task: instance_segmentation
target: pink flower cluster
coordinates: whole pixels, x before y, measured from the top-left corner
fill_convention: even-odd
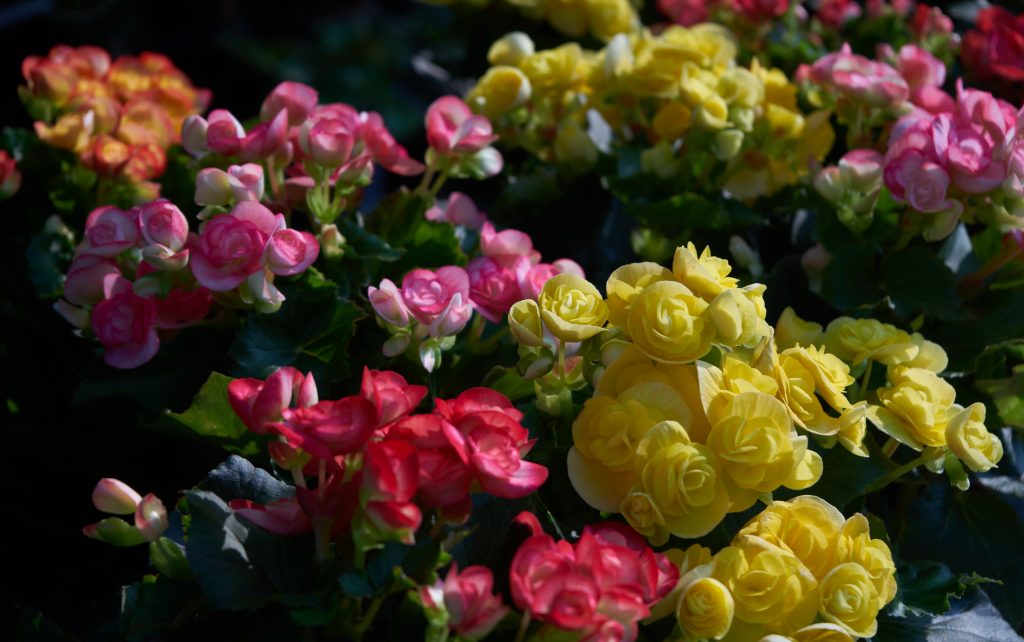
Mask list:
[[[410,384],[397,373],[364,370],[360,393],[335,400],[320,400],[312,377],[287,367],[275,371],[267,380],[239,379],[228,385],[229,400],[236,413],[253,432],[275,434],[280,439],[270,445],[270,454],[281,467],[292,470],[298,482],[297,497],[264,506],[243,499],[231,502],[232,507],[249,520],[277,534],[297,534],[325,524],[335,536],[351,528],[357,545],[368,547],[388,539],[411,543],[422,520],[422,509],[437,509],[442,518],[459,524],[467,519],[471,508],[470,493],[481,491],[503,498],[519,498],[534,492],[547,478],[547,468],[521,459],[534,445],[521,423],[522,415],[503,395],[487,388],[472,388],[452,400],[438,400],[432,414],[412,414],[426,395],[426,387]],[[319,476],[315,489],[308,489],[305,481],[308,476]]]
[[[135,368],[149,361],[159,349],[158,330],[172,330],[196,324],[209,315],[214,293],[239,289],[240,296],[262,310],[277,309],[284,297],[273,285],[274,275],[287,276],[301,273],[309,267],[318,254],[319,245],[313,235],[286,228],[284,218],[255,201],[241,201],[229,212],[215,216],[201,226],[199,235],[189,231],[188,221],[178,207],[162,198],[126,211],[112,206],[97,207],[86,219],[84,238],[69,269],[64,284],[64,300],[57,303],[57,310],[79,329],[89,328],[105,348],[104,360],[116,368]]]
[[[510,582],[514,603],[532,617],[566,631],[576,632],[581,640],[591,642],[633,641],[637,636],[637,623],[650,614],[650,608],[674,590],[679,578],[678,569],[664,555],[654,552],[637,533],[623,524],[607,523],[586,526],[578,542],[557,541],[542,533],[535,517],[525,512],[517,520],[532,527],[534,534],[521,545],[515,555],[510,568]]]
[[[459,639],[476,640],[486,637],[511,609],[503,605],[501,597],[493,593],[493,575],[489,568],[482,566],[470,566],[460,571],[454,563],[443,581],[439,579],[434,585],[420,587],[418,596],[423,607],[430,612],[442,615],[448,628],[455,632]]]
[[[814,83],[835,97],[839,112],[864,108],[895,109],[902,105],[909,97],[909,86],[897,70],[884,63],[871,60],[854,52],[846,42],[839,51],[826,55],[810,66],[802,65],[797,71],[797,79]]]
[[[953,99],[941,89],[946,79],[946,69],[941,60],[917,45],[910,44],[902,46],[897,54],[889,45],[879,46],[879,58],[889,61],[906,81],[910,91],[909,97],[912,103],[917,107],[933,113],[939,113],[953,110]]]
[[[500,173],[504,161],[499,151],[490,145],[499,138],[493,133],[490,121],[484,116],[475,114],[461,98],[448,95],[435,100],[428,108],[425,121],[430,152],[438,158],[437,163],[440,169],[461,177],[468,176],[487,178]]]

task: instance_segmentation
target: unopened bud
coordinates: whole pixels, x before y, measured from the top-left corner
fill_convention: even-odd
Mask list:
[[[103,478],[97,484],[92,493],[92,500],[95,507],[102,512],[110,514],[121,515],[133,514],[142,498],[136,491],[126,484],[116,479],[110,478]]]
[[[147,494],[141,501],[135,511],[135,526],[145,540],[150,542],[155,541],[166,531],[169,525],[166,509],[161,500],[153,494]]]

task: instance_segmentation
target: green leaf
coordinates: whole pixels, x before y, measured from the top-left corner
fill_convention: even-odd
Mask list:
[[[493,389],[501,393],[513,402],[534,395],[535,391],[534,381],[525,379],[513,368],[507,368],[500,366],[495,366],[485,377],[482,385]]]
[[[58,225],[47,224],[47,229],[31,238],[25,251],[25,258],[28,264],[28,274],[37,295],[41,298],[56,298],[62,294],[65,275],[73,257],[74,247],[73,232],[58,220]]]
[[[190,407],[181,414],[167,411],[167,417],[192,435],[217,443],[230,452],[252,455],[261,451],[262,438],[250,432],[232,408],[228,400],[227,385],[234,379],[213,371],[194,399]]]
[[[807,491],[824,499],[841,510],[850,502],[863,495],[870,485],[886,474],[886,468],[873,458],[858,457],[850,453],[839,444],[828,450],[814,448],[821,453],[823,464],[822,475],[818,482]]]
[[[642,225],[653,228],[665,234],[674,235],[690,230],[738,230],[762,224],[764,220],[762,216],[737,201],[712,199],[690,191],[673,195],[663,200],[651,202],[641,199],[625,201],[625,212]]]
[[[928,338],[942,345],[949,355],[950,363],[948,370],[953,372],[971,370],[979,356],[991,345],[1024,337],[1024,316],[1020,312],[1024,307],[1024,292],[988,292],[972,302],[971,317],[947,322],[930,332]]]
[[[160,538],[149,545],[150,563],[162,574],[173,579],[188,580],[192,578],[192,574],[185,556],[183,546],[165,537]]]
[[[944,615],[899,617],[889,613],[882,613],[878,619],[878,633],[872,638],[872,642],[1021,642],[1022,638],[1014,630],[1001,616],[983,591],[977,590],[970,596],[956,601],[952,609]]]
[[[875,252],[872,245],[860,243],[850,243],[835,248],[829,247],[832,257],[823,274],[821,296],[832,305],[841,311],[848,311],[854,308],[875,303],[882,295],[875,276]]]
[[[263,378],[279,367],[292,366],[304,372],[311,372],[321,386],[349,377],[348,345],[354,333],[356,322],[365,317],[365,313],[351,301],[339,296],[336,284],[326,279],[316,269],[311,269],[300,278],[281,284],[280,288],[287,298],[281,309],[275,314],[251,314],[230,347],[229,354],[238,362],[240,375]]]
[[[279,480],[266,471],[255,467],[247,460],[236,455],[232,455],[208,474],[207,478],[200,484],[200,488],[214,492],[227,502],[233,499],[247,499],[258,503],[265,504],[290,498],[295,495],[295,488],[291,485]]]
[[[913,247],[903,249],[883,258],[879,273],[882,287],[892,299],[897,314],[908,319],[920,313],[939,318],[948,319],[959,317],[960,299],[955,286],[952,273],[939,256],[925,248]]]
[[[345,237],[345,254],[362,259],[376,259],[382,261],[396,261],[405,253],[405,249],[393,247],[380,237],[370,232],[358,221],[351,217],[345,217],[337,223],[339,230]]]
[[[466,259],[452,225],[429,221],[424,217],[430,201],[407,190],[401,190],[384,199],[367,219],[367,228],[393,248],[405,248],[404,254],[387,266],[386,275],[397,280],[413,268],[431,268],[446,265],[465,265]]]
[[[950,610],[950,599],[963,597],[966,592],[982,583],[993,581],[973,573],[969,575],[953,573],[945,564],[933,561],[921,561],[917,562],[900,564],[897,569],[897,581],[898,591],[895,601],[889,608],[895,615],[941,615]]]

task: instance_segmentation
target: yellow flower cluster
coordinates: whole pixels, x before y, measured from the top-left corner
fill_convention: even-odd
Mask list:
[[[867,519],[859,513],[846,520],[835,507],[815,496],[799,496],[790,501],[775,501],[737,533],[730,546],[712,556],[709,550],[695,544],[685,551],[668,551],[669,558],[680,567],[681,579],[675,590],[652,611],[655,618],[674,611],[685,641],[710,640],[778,642],[847,642],[876,635],[878,612],[896,596],[895,568],[890,550],[883,540],[871,538]]]
[[[516,7],[528,18],[545,21],[554,29],[567,36],[574,38],[580,38],[590,34],[603,41],[607,41],[617,34],[635,31],[639,26],[639,17],[633,4],[628,0],[504,0],[506,4]],[[490,0],[420,0],[431,4],[448,6],[457,4],[478,5],[488,5]]]
[[[545,331],[562,344],[592,340],[600,349],[602,364],[595,369],[595,393],[576,418],[572,428],[574,444],[568,455],[568,476],[582,499],[599,510],[622,514],[633,527],[658,546],[670,536],[697,537],[710,532],[727,513],[746,510],[759,498],[768,499],[779,486],[801,491],[816,483],[822,472],[821,456],[809,449],[807,431],[864,456],[865,403],[852,404],[843,392],[853,381],[848,366],[832,354],[815,347],[794,347],[777,354],[765,316],[763,284],[740,287],[727,261],[689,245],[677,248],[671,270],[654,263],[634,263],[615,270],[608,279],[605,300],[593,284],[567,273],[548,280],[537,300],[518,301],[508,314],[510,328],[523,346],[543,346]]]
[[[539,52],[526,34],[512,33],[495,42],[488,55],[491,67],[467,96],[467,103],[493,120],[507,142],[527,148],[545,160],[580,166],[592,164],[599,154],[586,129],[598,117],[607,124],[617,144],[642,139],[652,144],[642,155],[644,170],[668,178],[698,166],[704,183],[710,181],[745,200],[768,194],[805,176],[811,159],[822,160],[835,139],[826,111],[803,115],[797,105],[797,90],[781,70],[762,67],[755,59],[748,68],[736,65],[737,45],[733,34],[719,24],[702,24],[687,28],[673,25],[656,36],[645,30],[618,34],[599,52],[583,50],[575,42]]]
[[[918,333],[909,333],[874,319],[837,318],[825,328],[800,319],[788,308],[779,320],[776,338],[779,344],[803,344],[811,347],[788,349],[816,350],[821,346],[856,369],[863,369],[862,396],[867,404],[866,415],[876,427],[891,438],[893,448],[898,443],[923,452],[925,461],[936,471],[949,464],[948,452],[973,471],[984,472],[996,466],[1003,455],[1002,442],[985,428],[985,405],[977,402],[965,408],[955,403],[956,397],[953,387],[939,375],[947,367],[948,359],[944,350]],[[874,363],[886,366],[885,385],[872,390],[869,384]]]

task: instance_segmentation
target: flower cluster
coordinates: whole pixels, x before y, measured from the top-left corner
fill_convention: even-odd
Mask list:
[[[166,165],[166,149],[178,143],[182,124],[186,118],[204,110],[210,99],[209,91],[195,88],[186,76],[165,56],[150,51],[137,56],[122,56],[113,60],[105,50],[92,46],[72,47],[60,45],[53,48],[46,57],[30,56],[22,62],[22,71],[26,84],[19,89],[20,95],[35,123],[36,134],[47,145],[77,153],[82,164],[106,178],[136,184],[160,177]],[[140,194],[155,198],[159,192],[157,184],[143,183]]]
[[[475,565],[459,570],[457,564],[453,564],[443,580],[438,579],[434,584],[420,587],[417,597],[432,625],[455,633],[460,640],[478,640],[486,637],[509,612],[509,608],[503,605],[501,596],[493,593],[494,578],[490,569],[484,566]]]
[[[408,351],[417,357],[428,372],[440,366],[442,351],[454,345],[454,336],[464,329],[476,310],[482,319],[495,323],[502,321],[514,303],[524,298],[535,298],[548,280],[559,273],[583,276],[582,269],[569,258],[543,264],[527,233],[512,229],[497,231],[494,226],[466,195],[454,191],[444,207],[437,206],[426,212],[428,220],[447,222],[467,230],[479,230],[479,256],[471,260],[465,268],[452,265],[433,270],[415,269],[405,274],[399,286],[389,279],[383,279],[378,287],[369,286],[368,297],[379,321],[389,330],[390,337],[383,347],[385,355],[394,356]]]
[[[269,454],[282,469],[290,470],[296,483],[296,497],[263,506],[247,500],[234,500],[230,505],[250,521],[280,535],[316,531],[321,557],[329,556],[330,539],[350,530],[359,560],[367,550],[386,540],[413,543],[425,509],[436,510],[439,519],[456,524],[465,522],[471,510],[470,493],[481,491],[501,498],[519,498],[534,492],[547,478],[547,468],[522,459],[534,443],[521,423],[522,415],[503,395],[487,388],[471,388],[452,400],[437,400],[432,414],[413,414],[427,392],[424,386],[411,385],[397,373],[364,370],[360,393],[335,400],[320,400],[313,378],[287,366],[274,372],[267,380],[237,379],[229,384],[228,393],[232,408],[252,432],[276,435],[279,440],[270,442]],[[309,488],[307,477],[317,477],[316,487]]]
[[[690,28],[672,26],[657,35],[645,31],[630,35],[620,34],[599,52],[584,51],[575,43],[537,52],[527,35],[511,33],[493,44],[488,56],[492,66],[467,96],[468,104],[494,121],[504,140],[568,167],[584,168],[595,164],[599,150],[611,152],[611,145],[645,139],[649,144],[642,157],[644,170],[664,178],[687,177],[704,189],[710,184],[745,199],[771,193],[806,174],[811,159],[820,160],[831,147],[834,136],[825,112],[803,115],[796,104],[796,89],[781,70],[763,67],[754,60],[749,68],[736,65],[737,44],[733,34],[719,25],[703,24]],[[610,131],[610,140],[595,140],[590,130],[596,127]]]
[[[126,484],[116,479],[104,478],[98,482],[92,493],[92,501],[97,510],[112,515],[133,515],[133,524],[116,517],[109,517],[83,528],[83,533],[88,537],[116,546],[132,546],[158,540],[167,529],[169,524],[166,509],[161,500],[153,494],[148,494],[144,497]]]
[[[987,6],[979,11],[976,20],[976,28],[967,32],[963,38],[962,59],[968,73],[974,80],[999,87],[1005,95],[1019,99],[1024,98],[1024,19],[1024,13],[1015,15],[1000,6]]]
[[[509,570],[513,602],[530,617],[564,631],[574,632],[579,640],[590,642],[605,641],[629,642],[637,639],[637,623],[650,615],[651,608],[667,596],[676,585],[679,577],[678,570],[665,555],[653,552],[640,537],[620,524],[606,523],[586,526],[577,542],[557,541],[543,533],[532,514],[529,521],[518,518],[533,528],[533,534],[517,550]]]
[[[868,521],[861,513],[847,519],[834,507],[817,497],[804,495],[789,501],[774,501],[739,531],[729,546],[713,555],[698,544],[672,558],[679,563],[682,576],[670,599],[685,640],[732,638],[765,642],[827,640],[839,642],[875,636],[878,612],[896,596],[895,566],[886,542],[871,537]]]

